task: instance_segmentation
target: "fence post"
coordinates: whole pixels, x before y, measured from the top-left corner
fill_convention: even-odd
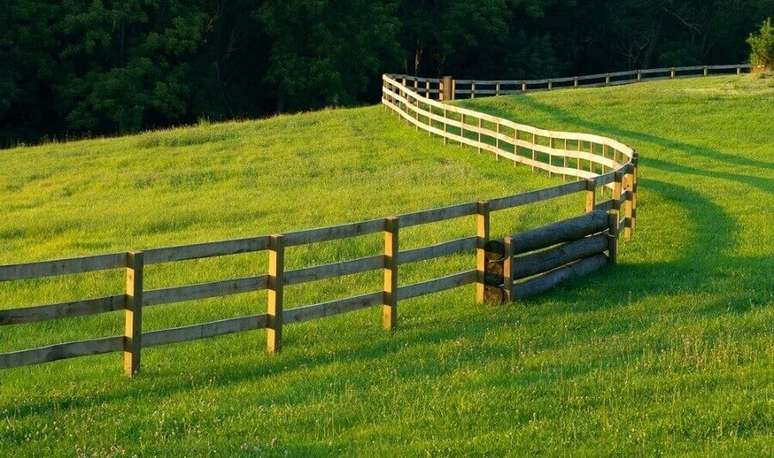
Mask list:
[[[736,70],[736,74],[739,75],[741,74],[741,66],[739,65],[737,65]]]
[[[522,92],[526,92],[527,90],[527,85],[524,81],[522,84]]]
[[[142,323],[143,289],[144,263],[143,252],[127,252],[126,287],[126,300],[124,336],[124,344],[123,363],[125,376],[132,377],[139,373],[141,356],[142,338]]]
[[[605,77],[605,86],[608,86],[610,82],[610,76],[608,73]]]
[[[513,245],[511,235],[504,238],[503,253],[504,257],[503,264],[503,287],[505,291],[505,298],[508,303],[513,301],[512,291],[513,287]]]
[[[482,119],[479,117],[477,118],[478,122],[478,132],[477,130],[478,136],[478,153],[481,153],[482,149],[481,147],[482,137],[481,131],[482,127]]]
[[[641,81],[642,77],[642,75],[641,71],[638,70],[637,73],[637,80],[638,82]]]
[[[269,252],[268,285],[267,296],[267,312],[268,316],[267,335],[267,351],[270,353],[277,353],[281,350],[282,344],[284,274],[284,237],[281,235],[274,235],[270,237]]]
[[[608,253],[609,255],[608,260],[609,264],[614,265],[617,263],[617,249],[618,227],[618,220],[617,216],[615,212],[610,212],[608,215]]]
[[[489,205],[488,201],[479,201],[477,205],[476,222],[477,235],[476,248],[476,282],[475,299],[477,304],[483,304],[485,301],[485,294],[486,286],[485,282],[486,264],[486,245],[489,240],[490,226],[490,218]]]
[[[548,82],[548,90],[552,90],[552,80],[549,79]]]
[[[613,210],[611,210],[609,218],[611,237],[610,254],[611,252],[610,260],[612,264],[615,264],[617,260],[617,243],[620,214],[620,201],[622,193],[622,188],[624,176],[624,172],[617,171],[614,176],[615,176],[614,186],[612,195],[613,203]]]
[[[398,270],[399,236],[399,218],[395,217],[390,217],[385,220],[384,243],[383,295],[383,311],[382,322],[384,330],[392,330],[396,327],[397,315]]]
[[[496,96],[499,96],[500,94],[500,81],[496,82]]]
[[[708,76],[708,66],[705,65],[703,68],[703,74],[704,76]]]
[[[579,81],[577,77],[575,77],[574,80],[573,84],[576,89],[579,85]]]
[[[474,80],[471,84],[471,98],[475,98],[476,90],[476,84]]]
[[[632,162],[634,167],[632,174],[632,185],[631,218],[631,226],[630,228],[632,235],[635,230],[636,224],[636,209],[637,203],[638,181],[638,170],[639,154],[635,151],[633,154]]]
[[[454,99],[453,86],[453,81],[452,76],[444,76],[442,79],[443,88],[442,93],[442,101],[448,101]]]
[[[592,179],[586,179],[585,204],[585,212],[589,213],[594,210],[595,202],[595,181]]]

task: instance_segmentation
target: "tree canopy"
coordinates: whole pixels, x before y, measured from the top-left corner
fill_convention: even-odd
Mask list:
[[[380,73],[394,71],[436,76],[447,74],[461,77],[518,78],[557,76],[660,66],[742,62],[750,52],[745,40],[774,9],[774,0],[478,0],[283,0],[6,0],[0,11],[0,146],[52,137],[73,137],[118,133],[192,122],[204,118],[215,120],[260,116],[278,112],[375,102],[379,97]]]

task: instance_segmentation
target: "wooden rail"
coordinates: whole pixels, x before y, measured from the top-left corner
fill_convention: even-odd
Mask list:
[[[433,96],[465,94],[464,84],[471,84],[470,96],[505,92],[509,85],[536,86],[540,81],[475,81],[383,75],[383,104],[418,128],[470,147],[575,181],[543,189],[492,199],[418,211],[378,219],[280,234],[65,259],[0,266],[0,282],[74,274],[111,269],[125,269],[127,286],[122,294],[50,304],[0,310],[0,326],[11,325],[117,311],[124,311],[124,334],[0,354],[0,369],[9,368],[95,354],[123,352],[125,373],[131,377],[139,371],[142,348],[259,329],[267,329],[267,350],[274,353],[282,348],[282,326],[381,305],[383,326],[390,331],[396,327],[399,301],[474,283],[476,302],[484,302],[488,279],[499,278],[495,285],[507,298],[518,299],[538,294],[566,280],[587,274],[617,260],[619,231],[630,237],[635,227],[638,155],[633,149],[613,139],[597,135],[545,130],[433,100]],[[252,292],[267,290],[267,313],[153,331],[143,331],[142,314],[144,307]],[[144,291],[144,266],[155,264],[262,251],[269,253],[269,268],[267,273],[246,272],[246,277]],[[573,194],[583,195],[583,215],[505,238],[498,273],[491,276],[485,251],[490,244],[489,221],[491,213]],[[381,291],[294,308],[284,309],[284,286],[382,269],[385,282]],[[384,252],[363,258],[288,270],[284,266],[284,250],[291,247],[376,233],[384,234]],[[399,229],[463,217],[475,217],[476,233],[470,236],[401,252]],[[410,285],[399,285],[400,265],[461,253],[475,254],[475,268]],[[612,84],[632,72],[547,80],[552,83],[591,81],[602,76]],[[609,199],[596,203],[597,189],[608,190]],[[737,66],[694,67],[706,73]],[[637,77],[663,73],[664,69],[638,71]],[[495,90],[482,89],[494,84]]]

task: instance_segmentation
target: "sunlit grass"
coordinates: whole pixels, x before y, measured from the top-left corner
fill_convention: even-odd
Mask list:
[[[642,154],[637,229],[634,240],[621,246],[620,266],[524,303],[498,307],[473,305],[472,286],[401,303],[399,329],[392,335],[382,332],[377,309],[286,327],[283,354],[266,356],[263,330],[144,351],[143,373],[132,382],[121,377],[119,354],[98,356],[0,372],[0,455],[283,455],[640,454],[661,453],[771,455],[773,419],[774,251],[771,226],[774,198],[773,128],[774,86],[771,79],[714,77],[609,88],[568,90],[460,102],[468,106],[541,127],[603,134],[632,145]],[[515,193],[559,182],[471,149],[448,145],[415,130],[380,107],[320,112],[240,123],[212,124],[117,138],[0,151],[0,264],[265,234],[347,222]],[[119,292],[124,284],[120,272],[0,284],[0,307],[6,308]],[[121,332],[121,314],[0,328],[0,352]],[[147,289],[265,273],[265,252],[148,267]],[[263,311],[265,295],[254,294],[150,308],[144,323],[148,330]],[[381,289],[379,272],[289,287],[287,302],[294,306]],[[499,236],[579,212],[584,204],[581,195],[494,215],[494,233]],[[289,268],[380,253],[381,238],[377,235],[288,250]],[[472,217],[403,231],[403,249],[474,234]],[[474,267],[472,256],[458,256],[402,268],[402,284]]]

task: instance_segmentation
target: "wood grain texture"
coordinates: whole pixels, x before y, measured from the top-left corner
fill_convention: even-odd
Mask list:
[[[566,281],[587,275],[599,269],[607,264],[607,255],[599,254],[572,263],[551,271],[522,283],[515,284],[513,288],[512,296],[517,299],[523,299],[537,295],[547,291]]]
[[[177,261],[229,255],[259,251],[265,250],[268,246],[269,236],[254,237],[221,241],[201,243],[145,250],[145,265]]]
[[[126,267],[127,259],[127,253],[110,254],[54,260],[20,264],[6,265],[0,266],[0,281],[5,281],[55,276],[80,273]]]
[[[607,228],[608,223],[607,214],[600,211],[595,211],[581,216],[565,220],[513,235],[513,242],[516,255],[517,254],[535,250],[564,242],[576,240],[585,236],[599,232]]]
[[[166,304],[207,298],[224,296],[261,290],[266,288],[268,284],[268,275],[262,275],[261,276],[217,281],[207,283],[174,287],[145,291],[144,296],[144,306],[151,306],[161,304]]]
[[[383,300],[383,292],[378,292],[370,293],[344,299],[335,300],[322,303],[284,310],[284,324],[289,324],[302,322],[325,317],[349,312],[382,304]]]
[[[233,318],[198,324],[168,329],[153,331],[143,334],[143,346],[148,347],[195,340],[205,338],[246,331],[266,328],[268,316],[265,313],[256,315]]]
[[[59,319],[64,318],[102,313],[124,309],[126,305],[126,294],[120,294],[111,296],[52,304],[29,307],[0,310],[0,325],[5,325],[18,324]]]
[[[425,247],[402,251],[398,256],[398,264],[403,264],[428,260],[453,254],[472,250],[476,248],[477,236],[472,236],[453,240]]]
[[[524,255],[513,257],[512,277],[516,279],[524,278],[551,270],[574,261],[597,254],[601,253],[608,249],[608,238],[607,233],[602,233],[570,242],[549,249]]]
[[[364,235],[384,231],[385,219],[381,218],[372,220],[327,227],[311,229],[301,231],[291,232],[284,235],[284,245],[285,247],[328,241]]]
[[[285,284],[289,285],[348,275],[380,269],[384,266],[384,259],[383,255],[376,255],[357,259],[309,267],[285,272],[284,279]]]
[[[282,342],[283,308],[284,286],[284,236],[280,235],[274,235],[270,237],[269,256],[267,304],[267,351],[270,353],[276,353],[281,350]]]
[[[398,290],[398,299],[402,300],[455,288],[463,285],[475,282],[477,278],[477,270],[471,270],[447,276],[410,285],[400,287]]]
[[[54,361],[76,357],[114,352],[121,352],[124,348],[124,336],[114,336],[102,338],[57,344],[38,348],[6,353],[0,353],[0,368],[12,368],[22,366],[31,365]]]
[[[391,217],[386,220],[386,225],[384,233],[384,256],[383,279],[383,292],[382,325],[385,330],[394,330],[397,321],[398,291],[398,277],[399,233],[401,220],[397,217]]]
[[[142,341],[143,291],[144,269],[144,261],[143,252],[129,252],[127,256],[126,281],[126,307],[124,315],[124,337],[123,360],[124,374],[129,377],[133,377],[139,372],[140,368]]]

